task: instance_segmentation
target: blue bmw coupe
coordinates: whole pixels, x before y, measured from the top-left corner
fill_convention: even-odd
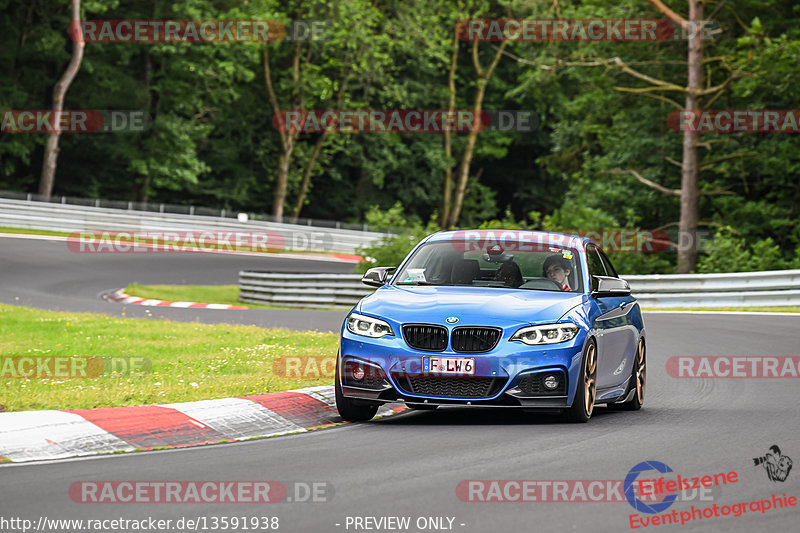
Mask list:
[[[365,284],[379,288],[364,298],[350,311],[342,327],[335,381],[336,405],[341,416],[348,421],[369,421],[382,403],[402,402],[412,409],[431,409],[453,405],[523,409],[562,412],[570,421],[587,422],[598,404],[622,410],[640,410],[644,399],[646,376],[645,331],[640,307],[599,246],[589,238],[544,232],[503,230],[463,230],[441,232],[425,237],[398,267],[373,267],[362,277]]]

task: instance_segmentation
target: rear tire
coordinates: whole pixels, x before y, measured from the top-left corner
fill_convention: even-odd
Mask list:
[[[348,398],[344,396],[341,385],[339,372],[340,362],[337,355],[334,389],[335,387],[335,398],[337,410],[341,417],[345,420],[351,422],[356,422],[367,421],[373,418],[377,412],[379,406],[375,404],[364,403],[363,401]]]
[[[577,423],[585,423],[590,419],[594,411],[594,406],[596,391],[597,351],[596,344],[594,339],[590,339],[584,350],[579,381],[576,386],[576,393],[572,406],[565,413],[565,418],[569,421]]]
[[[644,399],[646,384],[646,352],[644,339],[640,339],[637,348],[631,379],[631,388],[635,391],[631,400],[618,404],[609,404],[608,407],[613,410],[636,411],[641,409]]]

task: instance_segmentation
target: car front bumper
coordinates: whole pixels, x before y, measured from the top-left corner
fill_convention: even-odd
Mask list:
[[[483,353],[469,353],[455,352],[449,347],[443,351],[424,351],[411,348],[400,335],[382,337],[377,339],[356,335],[343,328],[337,365],[342,392],[346,397],[380,403],[396,402],[435,405],[468,405],[478,407],[517,407],[536,409],[564,409],[572,404],[579,378],[583,349],[587,336],[583,329],[570,341],[557,344],[532,346],[509,340],[517,328],[504,328],[500,340],[491,351]],[[442,375],[423,371],[424,357],[474,358],[475,367],[472,375]],[[560,385],[555,391],[548,391],[542,385],[543,378],[548,375],[558,376]],[[360,380],[354,379],[353,372],[357,368],[366,375]]]

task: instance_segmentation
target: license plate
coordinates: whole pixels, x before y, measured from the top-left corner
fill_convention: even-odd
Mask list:
[[[423,357],[423,372],[443,374],[459,374],[474,375],[475,367],[474,358],[430,357]]]

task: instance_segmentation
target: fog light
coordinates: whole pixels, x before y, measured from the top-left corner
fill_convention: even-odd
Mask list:
[[[360,381],[364,379],[365,375],[365,371],[363,367],[358,366],[353,369],[352,375],[353,377],[356,381]]]
[[[559,385],[559,381],[556,375],[547,375],[544,379],[543,383],[545,388],[552,391],[556,389]]]

